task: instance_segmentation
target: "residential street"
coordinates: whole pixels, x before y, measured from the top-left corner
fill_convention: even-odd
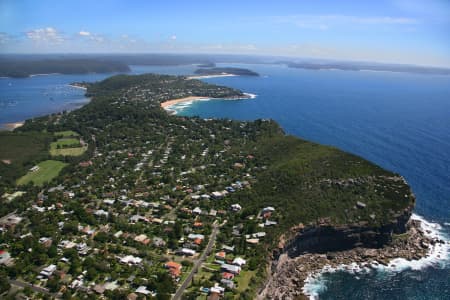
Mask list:
[[[193,267],[190,273],[183,282],[177,290],[172,299],[175,300],[179,300],[187,287],[188,287],[192,280],[195,274],[206,258],[210,253],[214,244],[217,234],[219,230],[219,226],[215,223],[214,222],[214,227],[212,232],[209,238],[209,241],[205,249],[197,261],[195,262]]]

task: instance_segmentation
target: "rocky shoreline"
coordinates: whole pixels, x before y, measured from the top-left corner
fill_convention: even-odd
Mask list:
[[[307,280],[314,277],[325,269],[332,269],[339,268],[345,265],[344,269],[351,271],[354,268],[364,267],[375,268],[380,265],[389,266],[394,266],[389,262],[397,258],[402,258],[409,261],[414,260],[418,260],[427,256],[432,248],[438,244],[445,244],[446,242],[438,238],[434,237],[425,229],[421,225],[421,221],[412,219],[408,223],[406,233],[395,235],[390,243],[381,248],[369,248],[359,247],[352,249],[340,251],[321,253],[305,253],[295,257],[289,257],[288,253],[284,252],[278,256],[277,260],[272,261],[271,267],[271,271],[263,290],[258,295],[257,299],[308,299],[304,287]]]

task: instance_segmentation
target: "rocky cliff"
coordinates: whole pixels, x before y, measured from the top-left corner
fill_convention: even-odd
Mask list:
[[[332,251],[342,251],[352,249],[357,247],[376,248],[382,247],[392,240],[392,235],[406,232],[407,228],[406,225],[412,213],[412,207],[409,207],[399,214],[388,223],[379,227],[371,226],[364,222],[357,224],[334,226],[325,222],[320,224],[306,226],[300,225],[292,229],[295,232],[289,242],[282,245],[281,253],[287,253],[289,257],[296,257],[306,252],[313,253],[324,253]]]
[[[410,220],[413,206],[411,206],[400,213],[390,222],[379,227],[369,226],[365,224],[344,226],[333,226],[324,222],[314,225],[304,226],[300,224],[292,228],[288,234],[290,238],[285,235],[281,237],[278,249],[274,251],[268,270],[269,275],[265,285],[258,295],[258,299],[306,299],[303,288],[306,279],[313,274],[319,272],[326,266],[336,267],[356,263],[362,266],[368,266],[381,264],[386,265],[390,260],[400,257],[410,260],[419,259],[425,256],[433,245],[444,242],[428,237],[417,220]]]

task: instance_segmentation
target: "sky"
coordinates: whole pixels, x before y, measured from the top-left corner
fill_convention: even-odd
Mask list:
[[[162,1],[120,1],[112,0],[78,1],[56,0],[52,1],[0,0],[0,53],[193,53],[270,55],[309,58],[368,61],[450,67],[450,0],[317,0],[237,1],[233,0],[219,1],[208,0]]]

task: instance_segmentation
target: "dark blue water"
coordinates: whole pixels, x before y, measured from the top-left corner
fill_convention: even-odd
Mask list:
[[[262,77],[228,77],[207,79],[208,82],[230,86],[258,95],[255,100],[195,102],[177,112],[183,115],[207,117],[227,117],[235,119],[250,120],[258,118],[272,118],[279,122],[286,132],[313,141],[335,146],[363,157],[404,176],[410,184],[417,198],[416,213],[433,222],[441,224],[443,235],[450,233],[450,200],[450,76],[435,76],[381,72],[313,71],[266,65],[234,65],[252,69],[260,73]],[[365,274],[351,275],[342,271],[324,275],[319,287],[321,299],[450,299],[450,266],[444,262],[418,270],[407,269],[400,272],[370,272]],[[16,100],[15,104],[0,106],[0,123],[17,121],[34,116],[58,111],[78,105],[78,101],[84,101],[83,90],[66,87],[69,82],[85,80],[89,81],[103,79],[110,74],[97,75],[57,75],[41,76],[25,79],[0,79],[0,100]],[[192,66],[172,67],[141,67],[135,66],[132,73],[145,73],[190,74],[196,69]]]

